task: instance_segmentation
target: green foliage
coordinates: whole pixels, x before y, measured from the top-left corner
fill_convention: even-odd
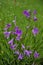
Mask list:
[[[36,37],[36,43],[35,44],[37,44],[36,48],[37,46],[36,50],[40,53],[40,59],[39,59],[35,62],[37,62],[35,65],[39,64],[37,65],[43,65],[43,61],[40,60],[43,60],[43,4],[41,0],[36,0],[38,1],[34,0],[0,0],[0,65],[26,65],[24,64],[29,65],[29,62],[33,63],[33,59],[31,59],[31,61],[29,61],[30,59],[27,59],[27,57],[25,61],[25,57],[22,61],[20,61],[16,60],[14,55],[11,49],[10,50],[8,43],[7,45],[7,40],[5,40],[3,33],[3,29],[5,25],[6,24],[10,22],[11,24],[14,19],[15,14],[17,17],[17,24],[23,31],[25,34],[26,28],[25,30],[27,23],[28,25],[28,20],[27,21],[26,17],[24,17],[22,13],[24,9],[28,9],[32,10],[36,9],[37,11],[37,16],[38,20],[37,23],[32,22],[34,21],[30,22],[29,21],[29,25],[30,23],[32,27],[33,25],[38,27],[39,28],[39,32],[40,32]],[[34,39],[33,36],[30,31],[32,30],[30,28],[29,31],[27,32],[29,32],[27,37],[24,41],[24,43],[27,43],[24,45],[29,45],[31,48],[32,50],[34,45]],[[31,65],[31,64],[30,63],[30,65]],[[27,61],[27,60],[28,60],[28,61]]]

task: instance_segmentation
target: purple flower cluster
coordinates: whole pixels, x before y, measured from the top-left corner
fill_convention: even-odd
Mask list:
[[[15,50],[17,46],[18,45],[14,43],[14,40],[18,41],[17,40],[19,41],[21,38],[22,32],[23,31],[19,29],[18,26],[15,26],[15,27],[14,31],[10,31],[8,30],[11,26],[11,24],[7,24],[4,29],[4,32],[5,38],[9,39],[13,32],[14,36],[16,35],[15,39],[16,38],[15,40],[14,37],[10,40],[8,41],[8,45],[9,44],[11,49],[14,50]]]
[[[15,51],[14,54],[18,55],[18,59],[21,60],[26,56],[29,57],[32,55],[32,53],[34,56],[34,58],[38,58],[39,56],[39,52],[38,54],[36,50],[34,53],[34,55],[32,50],[29,50],[23,48],[25,48],[24,44],[23,46],[24,47],[20,46],[25,50],[22,51],[24,52],[20,53],[19,51]]]
[[[15,50],[17,46],[18,45],[14,44],[14,39],[12,39],[7,43],[10,44],[10,48],[13,50]]]
[[[10,32],[12,31],[9,32],[7,31],[9,27],[10,29],[10,24],[8,25],[6,25],[8,26],[4,28],[5,32],[4,33],[5,37],[8,39],[11,33],[17,35],[16,38],[16,40],[20,40],[21,38],[22,32],[23,31],[19,29],[17,25],[14,30],[15,31]]]
[[[18,52],[20,51],[14,51],[16,52],[14,54],[18,55],[18,59],[21,60],[26,56],[29,58],[33,53],[31,50],[24,50],[23,53]],[[39,57],[39,52],[38,54],[36,50],[34,53],[34,57],[35,59]]]
[[[27,18],[31,18],[29,17],[31,16],[29,11],[28,10],[24,10],[23,13]],[[34,15],[33,20],[36,21],[37,21],[37,17],[35,16],[36,12],[36,10],[34,10],[33,13]]]
[[[22,30],[18,26],[16,26],[16,20],[13,20],[14,23],[15,24],[15,27],[13,31],[12,30],[10,31],[8,30],[11,27],[11,24],[8,24],[5,26],[5,28],[4,28],[4,35],[5,35],[5,38],[10,39],[8,42],[9,45],[9,44],[11,49],[13,50],[15,55],[17,55],[18,56],[18,60],[22,60],[25,56],[27,57],[30,58],[31,55],[34,55],[34,59],[35,59],[39,57],[39,53],[36,51],[34,52],[32,50],[29,49],[30,50],[26,49],[26,48],[24,44],[20,44],[21,46],[20,50],[18,49],[19,43],[17,43],[18,41],[21,41],[21,43],[22,43],[23,40],[21,41],[22,35],[23,33],[22,33]],[[38,34],[39,31],[37,27],[35,27],[32,29],[32,32],[35,37]],[[30,15],[30,12],[28,10],[25,10],[23,12],[24,15],[26,16],[27,18],[30,18],[31,15]],[[34,21],[37,21],[37,17],[35,15],[33,19],[34,19]],[[33,14],[36,15],[36,10],[34,10]],[[30,26],[27,26],[27,29],[30,28]],[[14,37],[10,38],[11,34]],[[17,42],[15,43],[16,40]],[[27,33],[26,34],[27,34]],[[21,50],[21,51],[20,50]]]
[[[37,33],[38,34],[39,31],[37,27],[36,27],[32,29],[32,32],[35,37]],[[24,10],[23,13],[26,17],[30,16],[29,17],[31,16],[29,11],[28,10]],[[35,9],[33,12],[34,15],[33,20],[36,21],[37,21],[37,17],[35,16],[37,12],[36,11]],[[27,28],[29,27],[28,25]],[[28,15],[27,16],[27,14],[28,14]]]

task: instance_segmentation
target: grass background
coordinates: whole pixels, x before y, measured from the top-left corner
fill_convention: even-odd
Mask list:
[[[39,33],[36,37],[36,41],[38,45],[37,49],[38,47],[37,51],[40,53],[40,57],[42,57],[43,59],[43,0],[0,0],[0,65],[3,65],[2,61],[1,60],[1,59],[5,59],[7,64],[8,61],[8,63],[12,61],[14,58],[12,51],[10,50],[8,45],[5,39],[3,34],[3,30],[4,26],[8,23],[12,23],[13,19],[14,21],[14,17],[15,15],[17,17],[16,22],[17,20],[17,25],[23,30],[24,34],[26,30],[25,28],[28,23],[28,21],[30,26],[31,24],[32,28],[34,26],[38,27],[39,31]],[[23,10],[25,10],[26,9],[30,9],[32,11],[36,9],[37,10],[37,14],[36,15],[38,19],[38,20],[35,24],[32,20],[32,22],[29,22],[23,14],[22,15]],[[31,31],[31,29],[29,29],[29,31],[27,32],[29,32],[27,37],[24,42],[25,44],[26,42],[26,46],[27,45],[33,46],[34,45],[34,41]],[[35,42],[35,44],[36,44],[36,43]]]

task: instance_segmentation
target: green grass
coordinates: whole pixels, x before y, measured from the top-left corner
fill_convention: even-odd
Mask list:
[[[12,61],[13,58],[14,60],[14,57],[12,51],[10,50],[8,45],[5,39],[3,34],[3,30],[4,26],[8,23],[12,23],[13,19],[14,21],[14,16],[17,16],[16,23],[17,21],[17,25],[23,30],[24,34],[26,30],[25,28],[28,23],[29,22],[29,26],[30,24],[32,27],[35,26],[39,28],[39,33],[36,37],[36,41],[38,45],[38,49],[36,50],[40,53],[40,57],[43,57],[43,0],[0,0],[0,62],[3,57],[4,59],[8,61],[8,63]],[[26,9],[30,9],[32,12],[35,8],[37,10],[37,14],[36,14],[38,19],[37,23],[32,22],[34,21],[30,22],[28,21],[25,16],[22,14],[23,10],[25,10]],[[23,42],[27,44],[25,45],[29,45],[32,46],[34,44],[34,40],[32,36],[31,30],[29,29],[27,38],[25,38],[27,39]],[[2,64],[0,64],[1,65],[3,65],[3,63],[1,61],[0,63],[2,63]],[[40,43],[40,48],[39,46]],[[6,58],[7,58],[8,59],[6,59]]]

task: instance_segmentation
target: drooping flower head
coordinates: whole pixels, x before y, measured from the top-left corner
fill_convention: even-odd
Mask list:
[[[30,56],[32,53],[32,51],[28,50],[24,50],[24,54],[30,57]]]
[[[39,57],[39,53],[36,51],[35,50],[34,57],[34,58],[38,58]]]
[[[22,43],[22,49],[25,49],[25,47]]]
[[[23,54],[20,53],[18,57],[19,60],[22,60],[23,58]]]
[[[9,38],[11,32],[9,32],[5,31],[4,34],[7,39]]]
[[[14,39],[12,38],[8,43],[8,44],[13,45],[13,43]]]
[[[30,12],[29,14],[28,10],[24,10],[23,13],[27,18],[30,18]]]
[[[10,45],[10,48],[13,50],[15,50],[17,46],[16,44],[12,44],[14,45]]]
[[[34,35],[35,37],[36,33],[37,35],[39,31],[38,28],[34,28],[33,27],[32,32]]]

